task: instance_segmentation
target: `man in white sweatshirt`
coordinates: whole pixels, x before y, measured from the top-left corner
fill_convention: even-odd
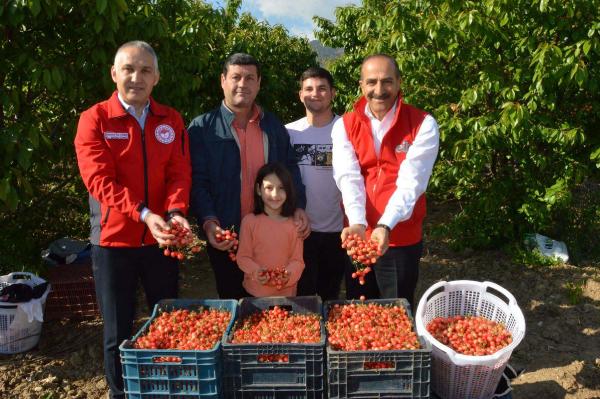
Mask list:
[[[305,268],[298,285],[298,295],[320,295],[323,301],[338,298],[344,267],[350,261],[341,246],[340,234],[343,228],[343,213],[341,207],[341,195],[333,179],[331,131],[335,121],[341,117],[333,113],[331,103],[335,95],[335,90],[331,74],[325,69],[318,67],[311,67],[303,73],[300,80],[301,85],[299,96],[306,109],[306,116],[286,125],[298,160],[298,164],[306,191],[306,211],[312,231],[304,243],[304,254]]]

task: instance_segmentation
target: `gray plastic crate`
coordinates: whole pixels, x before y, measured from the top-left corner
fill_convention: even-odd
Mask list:
[[[422,349],[416,350],[366,351],[340,351],[332,349],[328,343],[326,347],[327,359],[327,373],[328,395],[329,399],[346,398],[358,399],[375,398],[387,399],[398,398],[430,398],[431,345],[419,338]],[[324,308],[324,320],[327,321],[330,307],[336,304],[373,303],[405,307],[415,330],[408,302],[404,299],[378,299],[374,300],[354,301],[346,300],[326,301]],[[376,362],[386,362],[390,364],[390,368],[380,369],[370,369],[364,366]]]

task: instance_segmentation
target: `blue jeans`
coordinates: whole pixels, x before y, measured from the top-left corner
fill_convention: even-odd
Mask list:
[[[92,266],[94,275],[96,294],[103,320],[103,346],[105,375],[110,391],[111,398],[124,398],[122,372],[118,346],[126,339],[131,338],[135,314],[136,292],[139,279],[144,290],[148,307],[152,310],[155,304],[162,299],[176,298],[178,294],[178,264],[177,260],[163,255],[161,249],[156,246],[151,246],[136,248],[124,248],[92,246]]]

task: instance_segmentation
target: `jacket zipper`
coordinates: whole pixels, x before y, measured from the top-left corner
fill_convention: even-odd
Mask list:
[[[185,135],[183,129],[181,133],[182,141],[182,146],[181,151],[182,149],[182,155],[185,155]]]
[[[144,198],[145,206],[149,208],[148,197],[148,182],[147,159],[146,147],[145,136],[145,127],[141,129],[142,152],[143,154],[144,178]],[[148,229],[147,225],[144,225],[143,233],[141,239],[141,245],[144,246],[144,241],[146,233]]]
[[[111,208],[107,207],[107,210],[103,220],[102,219],[101,225],[105,225],[108,219],[110,213],[110,209]]]
[[[381,170],[381,164],[379,158],[377,161],[377,172],[376,181],[373,187],[373,194],[375,194],[377,189],[378,183],[380,178]]]

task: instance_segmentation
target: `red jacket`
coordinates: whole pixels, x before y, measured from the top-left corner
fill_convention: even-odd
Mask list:
[[[134,117],[125,111],[115,91],[110,99],[96,104],[81,114],[75,139],[75,146],[80,173],[90,194],[91,242],[96,245],[115,247],[137,247],[157,243],[140,218],[140,213],[145,206],[158,215],[165,215],[169,212],[177,210],[185,214],[188,208],[191,179],[188,138],[181,115],[172,108],[160,104],[151,99],[144,132]]]
[[[381,144],[381,150],[379,159],[376,154],[373,141],[370,121],[365,112],[366,100],[363,96],[354,106],[354,111],[344,115],[343,120],[348,139],[354,147],[365,183],[366,197],[366,206],[367,232],[368,236],[383,214],[390,198],[396,189],[396,181],[399,169],[406,156],[406,152],[414,140],[427,113],[402,102],[400,97],[396,105],[396,114],[389,131],[385,135]],[[422,224],[426,211],[425,197],[423,194],[417,201],[411,216],[408,220],[398,223],[390,233],[390,246],[405,246],[418,243],[422,238]]]

